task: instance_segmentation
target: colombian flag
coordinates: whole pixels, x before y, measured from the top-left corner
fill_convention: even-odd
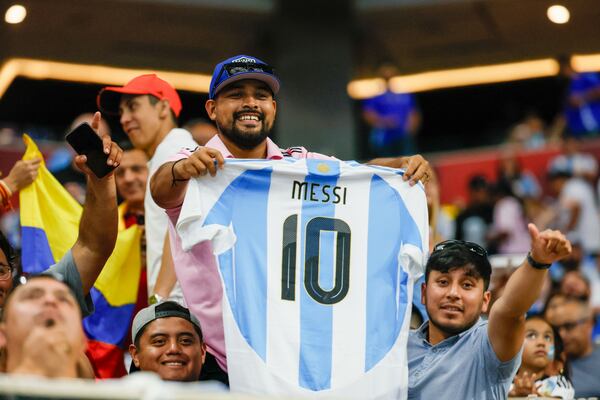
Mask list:
[[[90,292],[95,306],[95,313],[82,321],[89,340],[88,353],[98,378],[121,377],[126,374],[123,361],[123,351],[121,347],[128,333],[137,296],[141,268],[140,249],[141,228],[135,225],[127,229],[120,230],[114,250]],[[24,272],[36,274],[43,271],[56,262],[71,248],[77,239],[79,222],[83,209],[52,175],[42,161],[38,176],[34,182],[20,192],[20,214],[22,229],[22,263]],[[42,154],[29,136],[24,134],[23,138],[27,147],[23,159],[43,158]]]

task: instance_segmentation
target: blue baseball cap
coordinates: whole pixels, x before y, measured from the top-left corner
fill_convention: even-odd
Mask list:
[[[229,84],[240,80],[251,79],[262,81],[268,85],[274,95],[278,93],[280,87],[280,83],[274,72],[273,68],[259,59],[251,56],[243,55],[238,55],[227,59],[217,64],[214,70],[210,84],[209,99],[214,99],[219,91]]]

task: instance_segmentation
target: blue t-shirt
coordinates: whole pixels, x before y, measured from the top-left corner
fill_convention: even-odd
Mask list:
[[[363,109],[377,114],[382,118],[389,118],[394,120],[396,126],[389,128],[375,128],[381,135],[381,141],[380,145],[386,145],[394,141],[407,136],[407,127],[409,115],[415,108],[415,102],[412,94],[406,93],[395,93],[388,90],[382,94],[372,98],[366,99],[363,103]]]
[[[511,360],[504,362],[499,360],[490,343],[488,333],[488,321],[480,320],[471,328],[457,335],[450,337],[435,345],[431,345],[427,340],[428,322],[426,322],[418,329],[410,332],[408,342],[408,356],[409,380],[408,399],[420,399],[424,400],[437,399],[485,400],[490,399],[506,399],[512,381],[520,365],[522,350]]]
[[[587,356],[570,360],[571,366],[571,378],[575,391],[576,398],[600,397],[600,382],[599,378],[600,364],[600,346],[596,346],[593,352]]]
[[[565,114],[569,131],[574,135],[579,136],[589,132],[598,132],[600,129],[600,101],[595,100],[578,107],[572,107],[568,105],[565,110]],[[577,96],[594,89],[600,87],[600,76],[596,73],[595,72],[577,74],[571,81],[568,94],[570,96]]]

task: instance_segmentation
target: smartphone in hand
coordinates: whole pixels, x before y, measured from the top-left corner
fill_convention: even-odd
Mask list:
[[[85,155],[87,158],[87,165],[98,178],[102,178],[114,170],[115,167],[107,165],[108,155],[104,154],[102,141],[100,138],[88,123],[84,122],[71,131],[66,137],[67,141],[79,155]]]

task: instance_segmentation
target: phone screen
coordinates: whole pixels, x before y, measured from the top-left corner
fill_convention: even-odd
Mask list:
[[[115,167],[107,165],[108,155],[104,154],[102,141],[87,122],[78,126],[66,136],[66,140],[78,154],[87,156],[87,165],[98,178],[102,178],[112,171],[113,171]]]

